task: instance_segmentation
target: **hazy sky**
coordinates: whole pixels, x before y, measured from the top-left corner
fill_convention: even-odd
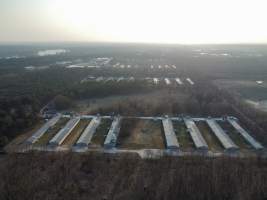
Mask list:
[[[188,44],[201,43],[267,43],[267,0],[0,0],[0,42],[51,41],[100,41],[123,42],[174,43]]]

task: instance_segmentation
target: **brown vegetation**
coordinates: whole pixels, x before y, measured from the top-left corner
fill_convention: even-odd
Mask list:
[[[124,119],[121,126],[120,133],[118,138],[117,143],[118,148],[137,149],[141,149],[152,148],[161,149],[165,148],[164,141],[164,136],[161,124],[161,121],[144,120],[136,119]]]
[[[104,142],[107,134],[111,125],[112,121],[109,119],[102,119],[100,124],[97,128],[95,133],[92,138],[90,145],[90,147],[103,147]]]
[[[267,160],[254,158],[245,159],[220,157],[221,158],[187,157],[171,158],[167,157],[155,160],[143,160],[133,154],[129,155],[123,155],[77,154],[33,154],[17,155],[8,156],[2,159],[0,167],[0,199],[4,199],[37,200],[41,199],[58,200],[68,200],[72,199],[79,200],[90,199],[97,200],[101,199],[132,200],[138,199],[151,200],[170,200],[174,199],[199,200],[233,200],[263,200],[267,198]]]
[[[181,122],[173,121],[173,126],[178,142],[180,146],[181,150],[186,151],[192,151],[194,148],[194,143],[184,123],[185,122]]]

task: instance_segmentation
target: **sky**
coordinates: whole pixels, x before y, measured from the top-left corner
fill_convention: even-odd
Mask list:
[[[0,42],[61,42],[65,41],[76,42],[125,42],[148,43],[192,44],[200,44],[241,43],[267,43],[267,27],[266,23],[267,17],[267,0],[0,0]]]

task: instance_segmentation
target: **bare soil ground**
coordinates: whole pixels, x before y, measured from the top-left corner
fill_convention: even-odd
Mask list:
[[[102,119],[100,124],[96,130],[96,132],[92,138],[91,142],[90,147],[103,147],[104,143],[104,141],[105,139],[112,122],[112,120],[108,119]]]
[[[194,149],[194,145],[193,141],[189,132],[187,132],[187,129],[184,123],[185,122],[181,122],[173,121],[173,126],[178,142],[180,146],[181,150],[186,151],[192,151]]]
[[[87,126],[90,122],[92,120],[85,119],[81,119],[79,123],[77,125],[71,132],[68,136],[64,141],[62,144],[62,146],[69,146],[67,147],[74,145],[79,138],[82,133]]]
[[[173,121],[173,125],[174,131],[176,135],[178,142],[182,151],[192,151],[194,148],[194,143],[191,137],[189,132],[187,132],[187,129],[184,123],[185,122],[181,122]]]
[[[69,119],[67,118],[61,118],[54,126],[49,129],[48,130],[34,145],[37,146],[47,145],[50,140],[56,135],[61,128],[63,128]]]
[[[209,125],[205,122],[196,122],[196,124],[205,140],[207,142],[209,149],[210,150],[214,152],[222,152],[224,149],[220,142],[216,136],[208,126]]]
[[[125,119],[127,120],[123,120],[122,124],[121,129],[117,143],[117,147],[119,148],[136,149],[163,149],[165,148],[163,131],[162,128],[161,121],[144,120],[134,119]]]

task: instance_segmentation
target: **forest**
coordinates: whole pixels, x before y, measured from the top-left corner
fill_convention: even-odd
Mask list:
[[[267,198],[267,163],[266,159],[256,158],[237,158],[223,157],[215,158],[186,156],[184,157],[165,157],[158,159],[142,159],[134,154],[107,155],[94,153],[88,154],[62,153],[57,154],[43,153],[33,153],[31,154],[16,154],[3,158],[0,167],[0,199],[6,199],[35,200],[39,199],[62,200],[84,200],[82,199],[105,200],[111,199],[118,200],[135,200],[139,199],[148,200],[170,200],[174,199],[201,200],[223,200],[227,199],[240,200],[263,200]]]
[[[11,79],[7,75],[0,78],[0,90],[2,95],[0,99],[0,146],[2,147],[25,129],[33,126],[39,119],[39,110],[45,105],[56,97],[62,96],[74,105],[76,100],[95,98],[100,98],[117,95],[144,94],[144,98],[130,98],[126,100],[119,101],[115,104],[109,105],[95,110],[90,114],[108,114],[135,115],[139,116],[144,115],[148,116],[159,115],[174,115],[181,114],[195,116],[217,116],[232,115],[238,117],[243,125],[249,130],[255,134],[256,138],[264,144],[267,144],[267,141],[265,133],[267,129],[267,114],[246,106],[236,94],[218,88],[209,81],[199,78],[196,85],[193,87],[188,86],[180,87],[175,86],[167,87],[164,85],[154,85],[140,80],[133,82],[113,82],[107,84],[90,81],[81,84],[80,80],[84,78],[89,72],[83,69],[77,70],[69,70],[58,68],[52,68],[44,71],[28,72],[20,73],[13,75],[15,78]],[[154,92],[158,92],[157,96],[150,96]]]
[[[217,88],[211,81],[217,78],[251,78],[251,73],[253,69],[253,76],[264,79],[266,70],[264,57],[260,58],[243,57],[247,52],[243,49],[252,48],[264,54],[266,53],[266,47],[248,46],[249,47],[228,45],[218,46],[188,46],[158,45],[116,44],[72,44],[64,45],[59,48],[68,49],[68,53],[56,56],[40,57],[36,56],[36,52],[42,48],[50,48],[54,46],[41,46],[37,45],[29,46],[3,46],[1,50],[2,58],[10,53],[16,55],[21,51],[25,56],[18,59],[0,59],[0,148],[6,144],[26,129],[31,127],[39,121],[39,112],[42,107],[59,96],[64,97],[73,106],[77,100],[106,97],[117,95],[147,94],[146,98],[131,98],[126,101],[118,101],[118,103],[94,110],[94,113],[112,113],[138,115],[170,115],[185,114],[195,116],[212,116],[233,115],[239,118],[246,128],[255,134],[259,140],[266,144],[267,118],[266,113],[251,108],[245,104],[239,96],[232,92]],[[104,84],[90,81],[81,84],[81,80],[89,76],[120,77],[128,77],[133,76],[138,78],[153,77],[191,77],[197,84],[193,87],[166,87],[162,85],[155,86],[142,81],[113,83]],[[108,57],[112,59],[108,66],[103,66],[99,68],[86,68],[68,69],[63,65],[58,65],[57,62],[70,61],[74,64],[89,62],[98,57]],[[202,49],[208,52],[225,53],[226,49],[233,55],[242,56],[229,58],[215,57],[203,57],[195,58],[196,49]],[[176,64],[177,69],[151,70],[150,67],[152,65]],[[118,63],[124,64],[139,65],[139,68],[129,68],[121,69],[113,68],[112,65]],[[48,66],[44,69],[25,70],[24,66]],[[163,94],[156,96],[149,95],[155,91]]]

